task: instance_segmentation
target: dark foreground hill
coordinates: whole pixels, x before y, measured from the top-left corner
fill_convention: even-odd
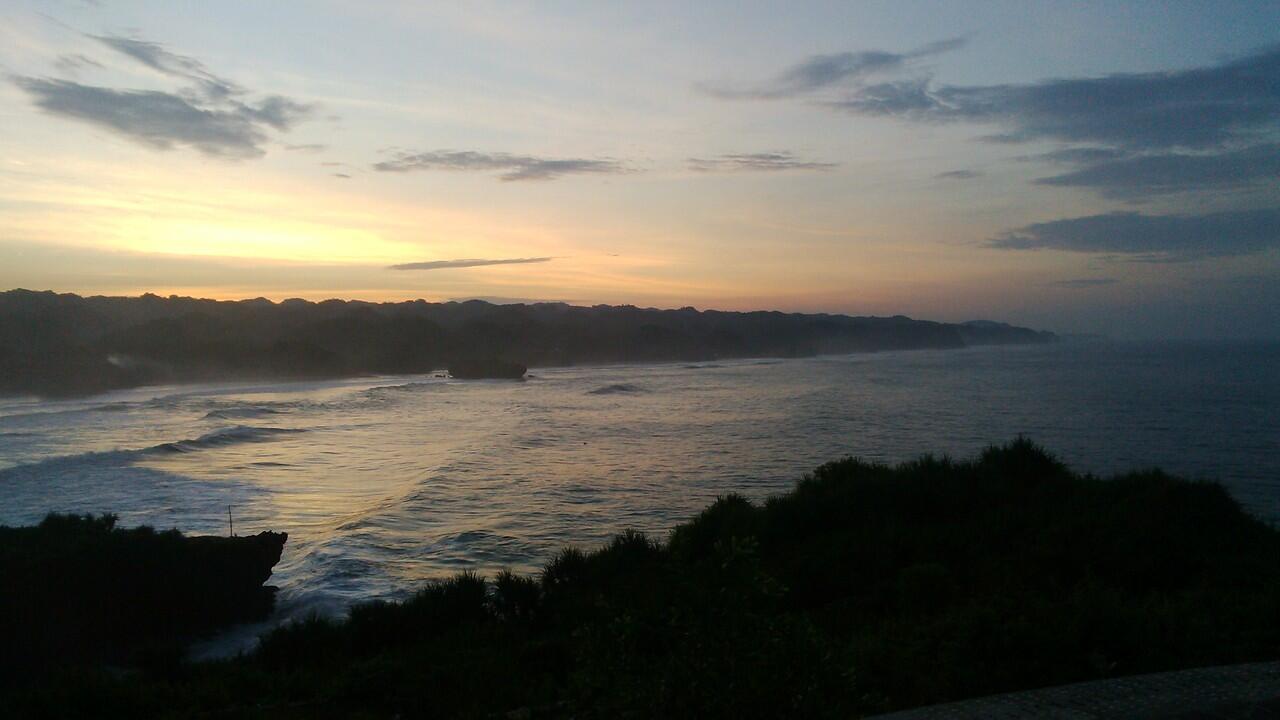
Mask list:
[[[788,494],[757,505],[738,497],[722,498],[661,543],[631,532],[592,552],[564,550],[537,578],[500,574],[492,582],[468,573],[427,585],[407,603],[358,605],[344,621],[314,620],[275,630],[253,654],[224,662],[121,675],[81,669],[28,681],[8,692],[10,716],[249,717],[707,718],[845,717],[985,694],[1146,672],[1280,657],[1280,531],[1251,518],[1216,484],[1183,481],[1154,470],[1101,479],[1076,475],[1034,445],[1021,440],[962,463],[928,457],[893,468],[849,459],[823,465]]]
[[[429,372],[456,363],[512,362],[532,366],[645,361],[688,361],[735,357],[792,357],[831,353],[958,347],[979,344],[1036,343],[1051,341],[1054,335],[992,322],[945,324],[900,317],[883,318],[836,315],[641,309],[629,306],[576,307],[558,303],[495,305],[479,301],[439,303],[411,302],[377,304],[355,301],[252,300],[232,302],[175,297],[94,297],[15,290],[0,293],[0,394],[76,395],[145,384],[216,379],[305,378]]]

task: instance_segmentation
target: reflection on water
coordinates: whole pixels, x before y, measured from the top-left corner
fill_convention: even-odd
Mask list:
[[[225,385],[137,390],[81,401],[0,400],[0,523],[33,523],[49,511],[117,512],[123,525],[147,523],[197,533],[225,533],[228,504],[240,533],[285,529],[291,538],[274,580],[281,588],[281,616],[340,611],[353,601],[404,594],[418,581],[462,568],[537,570],[561,545],[596,545],[626,527],[661,533],[725,492],[758,498],[787,489],[805,470],[845,454],[892,462],[924,452],[966,454],[1025,433],[1082,470],[1105,472],[1156,464],[1187,475],[1220,478],[1253,512],[1280,520],[1280,350],[1274,346],[1140,346],[1092,344],[883,354],[801,360],[542,369],[529,381],[455,381],[427,376],[268,385]]]

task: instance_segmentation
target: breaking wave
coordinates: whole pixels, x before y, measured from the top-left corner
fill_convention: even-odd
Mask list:
[[[285,414],[287,411],[259,406],[248,406],[244,407],[235,407],[210,411],[202,419],[222,419],[226,420],[259,418],[266,416]]]
[[[0,478],[26,476],[38,469],[44,470],[90,466],[124,466],[144,457],[163,454],[190,453],[205,449],[218,448],[237,444],[268,442],[282,435],[306,432],[307,430],[269,427],[234,426],[208,433],[192,439],[163,443],[142,449],[124,449],[88,452],[74,455],[55,456],[33,463],[22,464],[0,470]]]
[[[612,384],[604,386],[588,391],[587,394],[596,395],[629,394],[647,392],[644,388],[631,384],[621,383],[619,384]]]
[[[166,452],[177,452],[184,453],[242,443],[267,442],[282,434],[291,434],[305,432],[305,430],[273,427],[255,427],[242,425],[220,429],[197,437],[199,438],[161,444],[139,452],[143,453]]]

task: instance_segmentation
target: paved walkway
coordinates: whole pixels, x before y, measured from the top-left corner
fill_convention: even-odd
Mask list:
[[[1040,718],[1047,720],[1280,720],[1280,661],[1197,669],[1104,680],[980,698],[877,716],[875,720],[1005,720]]]

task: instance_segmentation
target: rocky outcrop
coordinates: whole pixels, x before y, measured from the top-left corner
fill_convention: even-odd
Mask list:
[[[490,358],[480,359],[457,360],[449,364],[448,371],[450,376],[459,379],[520,379],[524,377],[528,368],[523,364]]]
[[[114,516],[49,515],[38,527],[0,528],[0,646],[7,651],[2,655],[23,664],[70,664],[102,661],[125,664],[180,653],[189,641],[232,624],[264,619],[273,607],[276,588],[266,585],[288,539],[285,533],[266,532],[244,537],[187,537],[175,530],[158,532],[149,527],[116,529]]]
[[[187,538],[191,560],[201,571],[191,577],[193,588],[203,593],[210,612],[209,619],[225,618],[226,622],[258,619],[267,615],[272,608],[277,587],[265,585],[281,556],[288,537],[287,533],[265,531],[252,536],[236,537],[198,536]]]

